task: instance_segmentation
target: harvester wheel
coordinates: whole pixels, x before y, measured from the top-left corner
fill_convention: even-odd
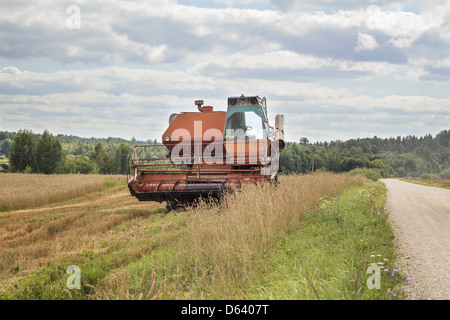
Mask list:
[[[178,208],[182,205],[179,202],[175,201],[166,201],[166,208],[168,211],[169,212],[173,210],[179,209]]]

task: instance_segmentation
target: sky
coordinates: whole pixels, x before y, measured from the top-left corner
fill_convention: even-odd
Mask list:
[[[86,0],[1,0],[0,5],[0,131],[32,130],[35,134],[47,130],[51,133],[101,138],[116,137],[141,140],[160,140],[172,113],[198,111],[193,101],[201,99],[219,111],[225,111],[228,96],[256,95],[267,98],[269,118],[273,126],[276,113],[285,115],[285,139],[294,143],[304,136],[313,142],[375,137],[385,138],[412,135],[435,135],[450,128],[450,1],[393,0],[301,0],[150,0],[146,1]]]

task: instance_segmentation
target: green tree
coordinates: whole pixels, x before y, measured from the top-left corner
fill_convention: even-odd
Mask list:
[[[324,168],[325,168],[330,171],[337,172],[341,171],[340,170],[342,161],[341,157],[338,153],[332,152],[326,152],[322,157],[324,164]]]
[[[296,169],[295,164],[293,152],[290,148],[288,148],[282,152],[280,156],[280,166],[282,170],[283,173],[287,174],[297,172],[297,167]]]
[[[341,171],[345,171],[347,172],[357,168],[365,168],[369,166],[369,161],[365,159],[363,158],[365,157],[347,157],[342,160],[340,167]]]
[[[63,159],[62,148],[58,137],[53,137],[46,129],[41,137],[40,136],[37,142],[36,149],[37,171],[45,174],[49,174],[54,173],[59,163]]]
[[[9,156],[12,144],[12,140],[8,138],[1,143],[0,144],[0,154],[2,154],[9,158]]]
[[[447,170],[442,171],[439,176],[440,176],[441,179],[450,179],[450,169],[445,169]]]
[[[97,165],[95,161],[91,161],[87,156],[83,155],[79,156],[77,156],[76,163],[76,172],[80,174],[85,174],[98,173],[99,170]]]
[[[19,131],[16,135],[12,143],[10,153],[10,161],[12,172],[24,172],[27,167],[35,167],[35,152],[36,142],[35,135],[29,130],[24,129]]]
[[[305,137],[302,137],[300,140],[300,144],[305,145],[309,144],[309,139]]]
[[[131,155],[133,149],[130,145],[123,143],[121,143],[116,147],[114,161],[116,169],[116,172],[122,174],[127,174],[127,172],[129,172],[128,156]]]
[[[99,168],[100,173],[103,174],[108,174],[113,172],[113,165],[111,157],[108,154],[105,147],[105,143],[101,142],[97,142],[94,148],[94,151],[91,157],[95,161]]]

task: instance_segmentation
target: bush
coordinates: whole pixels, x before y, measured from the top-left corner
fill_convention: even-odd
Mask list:
[[[351,174],[357,175],[357,174],[365,176],[365,177],[374,181],[377,181],[383,177],[378,169],[371,168],[373,169],[363,168],[357,168],[350,171],[348,172]]]
[[[436,176],[431,173],[425,173],[421,175],[421,179],[436,179]]]
[[[9,172],[10,167],[9,164],[7,164],[3,163],[5,164],[0,164],[0,172],[5,173]]]
[[[442,179],[450,179],[450,169],[445,169],[447,170],[442,171],[439,176]]]

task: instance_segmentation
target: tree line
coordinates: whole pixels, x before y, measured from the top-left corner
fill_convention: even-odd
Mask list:
[[[421,137],[411,136],[381,139],[377,137],[352,139],[347,141],[318,142],[313,144],[306,138],[302,138],[297,142],[288,142],[280,157],[280,166],[283,174],[300,173],[307,173],[315,171],[352,172],[359,172],[376,177],[406,177],[441,178],[450,179],[450,130],[445,130],[435,136],[428,135]],[[16,133],[0,131],[0,168],[5,172],[16,172],[56,174],[70,173],[125,174],[129,171],[129,158],[135,145],[144,144],[158,144],[156,140],[138,141],[134,138],[129,141],[121,138],[85,138],[63,135],[54,136],[46,130],[43,134],[35,134],[30,130],[21,130]],[[166,153],[163,148],[146,150],[140,156],[150,158],[164,157]]]
[[[24,129],[14,133],[0,131],[0,154],[4,159],[0,164],[3,172],[12,172],[58,174],[78,173],[83,174],[125,174],[129,172],[129,157],[132,153],[135,144],[156,144],[156,140],[138,141],[134,138],[129,141],[120,138],[90,139],[64,135],[53,136],[46,130],[41,134],[35,134],[30,130]],[[149,151],[148,157],[157,156]],[[5,158],[10,160],[6,163]]]
[[[377,137],[353,139],[346,141],[319,142],[311,144],[307,138],[303,138],[297,143],[287,143],[285,150],[281,153],[280,162],[282,172],[286,174],[293,173],[305,173],[318,170],[339,172],[360,171],[371,172],[380,177],[413,177],[450,179],[450,130],[445,130],[435,136],[428,135],[421,137],[411,136],[381,139]]]

